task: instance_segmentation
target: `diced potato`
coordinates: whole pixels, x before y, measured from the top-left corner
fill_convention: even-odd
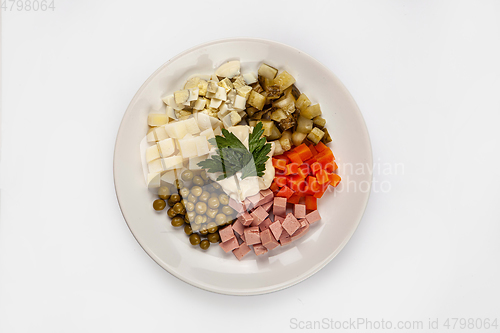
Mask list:
[[[326,119],[325,119],[320,116],[316,116],[318,117],[313,118],[313,124],[321,129],[323,129],[325,127],[326,123]]]
[[[229,113],[223,117],[222,118],[221,120],[225,128],[228,128],[232,126],[231,115],[231,113]]]
[[[189,91],[186,89],[182,90],[181,90],[174,92],[174,97],[176,105],[177,104],[182,104],[188,101],[189,95]]]
[[[233,87],[236,89],[240,88],[247,85],[242,75],[239,75],[234,78],[233,79]]]
[[[148,163],[148,167],[149,173],[157,173],[162,172],[164,168],[163,169],[162,159],[157,159]]]
[[[209,92],[207,90],[206,97],[206,98],[210,99],[215,97],[215,93]]]
[[[194,135],[200,133],[200,129],[198,125],[198,123],[195,118],[191,117],[191,118],[185,120],[184,123],[186,127],[187,132],[190,134]]]
[[[328,132],[329,131],[325,128],[323,129],[322,129],[324,133],[324,135],[322,139],[321,140],[322,142],[326,144],[332,141],[332,139]]]
[[[223,87],[219,87],[216,93],[214,98],[220,100],[225,101],[227,98],[227,92],[225,88]]]
[[[274,83],[278,85],[279,86],[281,91],[283,91],[289,87],[291,87],[296,81],[294,77],[286,71],[283,71],[274,78]]]
[[[199,88],[198,87],[194,88],[188,89],[189,95],[187,102],[196,101],[198,99],[199,95]]]
[[[198,136],[193,139],[191,139],[195,141],[197,156],[201,156],[209,153],[209,148],[207,138],[204,136]]]
[[[307,135],[306,133],[303,133],[296,131],[292,134],[292,142],[294,146],[299,146],[303,142]]]
[[[200,79],[199,84],[198,82],[199,94],[201,96],[205,96],[207,91],[208,86],[208,82],[206,80]]]
[[[295,100],[292,94],[290,93],[289,93],[284,96],[273,103],[273,107],[282,109],[285,112],[289,114],[295,112]]]
[[[269,120],[261,120],[262,124],[263,124],[263,128],[264,132],[263,135],[267,137],[267,136],[271,135],[272,131],[272,128],[274,125],[273,121]]]
[[[217,99],[213,98],[212,98],[210,102],[210,108],[214,108],[215,109],[219,108],[220,104],[221,106],[222,100]]]
[[[301,111],[301,115],[309,119],[313,119],[313,118],[321,115],[322,114],[321,109],[319,104],[313,104],[315,105],[311,105],[308,107],[303,111]]]
[[[314,144],[318,144],[321,140],[323,137],[325,133],[323,131],[316,127],[315,126],[307,136],[307,139],[314,143]]]
[[[258,75],[262,76],[271,80],[275,78],[278,72],[279,71],[275,68],[263,63],[259,68],[258,71]]]
[[[292,136],[292,135],[291,131],[288,130],[283,132],[281,137],[279,140],[280,143],[283,150],[286,151],[290,150],[292,146],[292,140],[291,142]]]
[[[160,156],[157,145],[156,144],[152,146],[151,146],[146,149],[146,159],[147,163],[150,163],[152,161],[160,158]]]
[[[207,83],[207,93],[211,93],[215,94],[219,88],[218,83],[212,80]],[[208,95],[207,97],[209,97]]]
[[[207,101],[207,99],[201,97],[197,99],[193,108],[194,110],[198,110],[199,111],[204,109],[206,105]]]
[[[283,110],[281,109],[277,109],[273,111],[272,111],[270,116],[271,120],[279,122],[280,121],[287,118],[287,116]]]
[[[307,107],[311,105],[311,101],[309,99],[305,94],[301,94],[298,98],[296,102],[296,106],[301,112],[305,110]]]
[[[251,117],[257,112],[259,111],[256,108],[252,107],[247,107],[246,110],[247,115],[250,117]]]
[[[176,155],[178,156],[173,156],[165,158],[162,159],[162,160],[165,165],[165,170],[168,170],[179,169],[183,167],[183,160],[182,156]]]
[[[274,123],[272,123],[271,132],[271,134],[265,138],[267,138],[267,140],[276,140],[280,138],[281,137],[281,133]]]
[[[279,126],[281,130],[286,130],[290,129],[296,125],[296,120],[292,115],[288,115],[285,119],[283,119],[279,122]]]
[[[163,140],[158,142],[159,149],[163,158],[169,157],[170,156],[174,154],[176,146],[175,145],[174,139],[170,138]]]
[[[274,148],[273,156],[278,155],[280,155],[284,153],[284,151],[279,140],[276,140],[271,142],[275,143],[274,144],[275,150]]]
[[[219,86],[225,89],[226,93],[233,89],[233,83],[226,77],[218,83]]]
[[[182,138],[187,134],[187,130],[185,125],[183,121],[179,121],[177,122],[173,122],[166,125],[165,124],[165,129],[169,137],[178,139]]]
[[[179,139],[178,141],[180,150],[182,157],[183,158],[187,158],[195,156],[198,156],[197,152],[196,141],[192,138],[183,139]]]
[[[214,133],[215,136],[220,135],[222,134],[220,126],[218,126],[213,129]]]
[[[169,137],[165,130],[164,126],[154,127],[154,133],[156,140],[156,141],[160,141],[168,138]]]
[[[154,131],[155,128],[150,128],[148,131],[146,138],[148,143],[155,143],[157,140]],[[156,128],[158,128],[157,126]]]
[[[148,173],[147,186],[149,188],[156,188],[160,187],[161,182],[160,181],[161,173],[159,172],[157,173]]]
[[[233,104],[234,109],[239,110],[244,110],[245,108],[246,102],[246,98],[243,97],[239,95],[238,94],[235,98],[234,105]]]
[[[166,113],[169,118],[172,119],[176,120],[177,118],[177,117],[175,113],[175,109],[170,106],[167,106],[166,109]]]
[[[249,126],[254,127],[257,125],[258,121],[259,120],[249,120],[248,122]]]
[[[238,95],[244,97],[242,98],[248,99],[252,90],[253,89],[249,86],[245,86],[247,85],[243,86],[242,86],[236,89]]]
[[[304,117],[301,115],[300,115],[297,121],[297,126],[296,131],[308,134],[312,129],[313,127],[313,121]]]
[[[215,137],[213,129],[211,127],[206,129],[200,133],[200,136],[203,136],[208,140],[214,137]]]
[[[257,82],[258,79],[255,73],[247,73],[242,75],[247,85],[250,85]]]
[[[232,111],[230,114],[231,118],[230,118],[232,126],[236,125],[241,121],[241,117],[236,111]],[[237,97],[239,97],[238,95]]]
[[[198,85],[201,79],[198,77],[194,77],[187,80],[184,86],[184,89],[198,88]]]
[[[160,126],[164,125],[168,123],[168,116],[165,114],[149,114],[148,117],[148,125],[152,127]]]
[[[259,110],[262,110],[264,106],[266,101],[266,97],[261,94],[258,93],[253,90],[252,90],[248,99],[248,104],[249,104]]]
[[[257,92],[258,93],[262,93],[264,90],[258,82],[251,85],[253,91]]]
[[[228,101],[232,104],[234,104],[236,96],[237,96],[237,94],[236,90],[232,89],[234,90],[231,90],[231,91],[227,93],[227,101]]]

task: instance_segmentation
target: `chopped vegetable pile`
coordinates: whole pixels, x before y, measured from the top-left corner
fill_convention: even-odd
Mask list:
[[[225,252],[231,252],[240,260],[252,250],[259,255],[303,237],[314,223],[320,220],[317,202],[329,189],[337,186],[342,178],[336,174],[337,166],[333,152],[326,144],[332,141],[327,129],[320,105],[312,103],[308,96],[298,90],[295,78],[289,73],[264,63],[259,67],[256,75],[250,72],[241,74],[240,61],[229,61],[218,68],[213,75],[191,77],[182,89],[161,97],[165,105],[165,112],[152,112],[148,116],[147,148],[141,147],[147,187],[157,191],[158,197],[153,203],[153,208],[158,212],[166,210],[173,227],[183,227],[190,243],[206,251],[212,243],[218,243]]]

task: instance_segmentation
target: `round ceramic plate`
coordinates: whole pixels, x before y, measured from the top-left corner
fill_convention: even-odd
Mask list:
[[[354,100],[338,78],[327,68],[310,56],[292,47],[272,41],[248,38],[234,38],[207,43],[188,50],[170,60],[153,73],[137,92],[125,113],[117,137],[114,156],[114,179],[117,196],[124,217],[131,231],[144,250],[161,266],[170,273],[189,284],[213,292],[235,295],[254,295],[272,292],[294,285],[317,272],[334,258],[349,240],[357,228],[368,201],[371,185],[372,152],[368,133],[362,116]],[[258,66],[263,62],[290,73],[295,77],[297,87],[309,97],[313,103],[320,103],[328,129],[334,141],[330,144],[339,166],[338,172],[342,179],[341,184],[318,200],[318,208],[323,220],[313,225],[307,235],[289,245],[277,248],[258,258],[252,252],[239,262],[232,253],[225,254],[220,247],[213,244],[207,252],[190,245],[182,229],[172,227],[165,213],[156,213],[152,208],[153,194],[146,188],[141,165],[139,146],[147,131],[147,114],[162,107],[161,96],[181,88],[190,76],[212,74],[216,68],[225,62],[234,59],[241,60],[242,72],[257,72]]]

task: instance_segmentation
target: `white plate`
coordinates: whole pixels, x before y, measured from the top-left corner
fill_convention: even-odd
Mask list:
[[[289,46],[271,41],[248,38],[235,38],[210,42],[188,50],[170,60],[153,73],[136,94],[125,113],[117,136],[114,158],[114,177],[117,196],[124,217],[134,236],[147,253],[163,268],[183,281],[200,288],[218,293],[236,295],[253,295],[267,293],[289,287],[313,275],[334,258],[349,240],[357,227],[367,204],[371,186],[372,152],[368,133],[362,116],[354,100],[338,78],[324,66],[310,56]],[[152,209],[153,194],[146,189],[142,172],[139,145],[147,130],[147,113],[162,106],[160,95],[178,90],[191,75],[211,74],[221,63],[238,58],[242,63],[242,72],[256,71],[260,63],[265,62],[281,70],[286,70],[296,78],[298,89],[307,94],[313,103],[320,103],[333,141],[330,145],[334,152],[342,181],[334,192],[325,194],[317,203],[323,221],[312,226],[310,232],[303,238],[289,245],[275,249],[257,258],[252,252],[239,262],[232,253],[225,254],[218,246],[212,245],[207,252],[190,245],[182,229],[172,227],[165,213],[159,214]],[[362,164],[365,172],[359,172]]]

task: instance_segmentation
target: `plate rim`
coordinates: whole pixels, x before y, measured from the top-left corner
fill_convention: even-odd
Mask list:
[[[172,62],[196,50],[213,45],[234,42],[259,42],[278,45],[295,51],[301,53],[315,62],[336,79],[340,83],[340,87],[353,104],[357,117],[361,122],[363,128],[367,135],[366,143],[369,151],[369,158],[368,165],[373,168],[373,152],[369,132],[364,118],[358,105],[351,94],[340,79],[331,70],[318,60],[307,53],[287,44],[267,39],[251,37],[231,37],[214,40],[199,44],[187,49],[171,58],[164,63],[153,72],[144,82],[133,96],[124,113],[117,132],[114,146],[113,159],[113,181],[116,197],[122,216],[134,238],[140,246],[154,262],[170,274],[183,282],[200,289],[222,295],[239,296],[251,296],[268,294],[289,288],[302,282],[315,274],[328,264],[341,252],[357,230],[365,213],[371,194],[373,178],[373,173],[370,173],[369,182],[369,186],[363,207],[355,224],[355,226],[338,248],[312,269],[285,282],[266,289],[261,288],[248,291],[248,290],[239,291],[235,290],[226,290],[218,288],[213,288],[188,280],[161,264],[162,260],[154,253],[141,244],[131,227],[124,214],[116,184],[116,174],[117,164],[116,159],[118,140],[123,129],[122,125],[131,111],[131,107],[148,84],[155,76]]]

